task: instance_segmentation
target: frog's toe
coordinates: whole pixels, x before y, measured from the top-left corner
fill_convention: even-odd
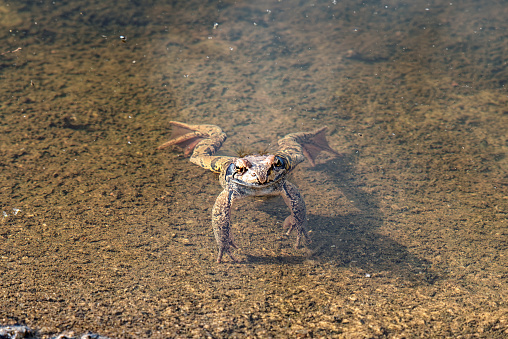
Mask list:
[[[296,221],[292,214],[284,220],[283,227],[283,229],[287,229],[286,234],[287,235],[289,235],[294,228],[296,224]]]
[[[311,242],[309,237],[305,228],[305,224],[302,222],[298,222],[296,218],[292,214],[285,219],[283,224],[283,228],[287,230],[285,234],[289,236],[292,231],[296,230],[297,235],[296,237],[295,248],[297,248],[301,245],[306,245]]]
[[[302,230],[302,232],[298,232],[295,244],[295,248],[299,248],[301,245],[305,246],[312,242],[308,234],[305,230]]]
[[[220,263],[222,262],[222,258],[224,253],[227,253],[229,257],[230,257],[233,262],[238,262],[229,249],[228,250],[220,249],[219,252],[217,260],[217,263],[221,264]]]
[[[218,255],[217,259],[217,263],[221,263],[222,262],[222,258],[225,253],[230,257],[233,262],[238,262],[238,261],[233,255],[230,248],[238,249],[238,248],[231,240],[228,245],[220,246]]]

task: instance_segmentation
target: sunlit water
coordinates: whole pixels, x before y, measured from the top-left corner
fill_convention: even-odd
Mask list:
[[[120,1],[113,5],[103,1],[0,1],[1,132],[0,259],[0,325],[25,324],[42,337],[73,330],[76,335],[89,331],[110,337],[355,336],[361,337],[462,336],[501,337],[507,335],[507,130],[508,126],[506,2],[394,1],[214,1],[210,2]],[[341,156],[322,154],[314,167],[302,163],[292,176],[306,201],[312,243],[305,249],[293,249],[294,236],[282,237],[282,222],[289,212],[281,199],[244,200],[233,209],[233,233],[238,244],[240,264],[213,262],[217,251],[210,224],[211,207],[220,190],[217,177],[190,163],[176,151],[156,151],[157,146],[168,140],[170,120],[219,126],[229,135],[221,154],[235,155],[238,150],[277,150],[277,140],[287,134],[329,126],[328,142]]]

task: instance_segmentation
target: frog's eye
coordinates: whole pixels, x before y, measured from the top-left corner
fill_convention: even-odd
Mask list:
[[[274,166],[280,168],[281,168],[285,167],[285,163],[284,159],[278,156],[276,156],[275,159]]]
[[[243,174],[246,170],[247,169],[243,166],[239,166],[235,165],[234,169],[236,173],[240,173]]]

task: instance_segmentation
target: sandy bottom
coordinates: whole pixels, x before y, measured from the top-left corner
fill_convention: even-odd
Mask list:
[[[508,335],[507,180],[508,123],[506,5],[502,0],[483,5],[475,1],[414,1],[410,4],[346,1],[262,1],[182,2],[171,5],[164,1],[120,1],[113,6],[101,0],[0,3],[0,193],[0,325],[27,325],[45,339],[68,330],[68,337],[89,331],[113,338],[162,337],[464,337],[504,338]],[[328,141],[342,156],[321,155],[315,168],[303,162],[291,177],[306,200],[311,241],[307,248],[293,249],[294,236],[283,236],[282,222],[289,212],[280,198],[242,200],[233,210],[233,234],[241,249],[235,252],[241,262],[215,264],[217,251],[210,224],[212,204],[221,189],[216,176],[194,165],[176,151],[155,149],[169,138],[168,120],[219,125],[230,136],[221,152],[234,156],[239,149],[276,150],[276,141],[285,134],[329,126]]]

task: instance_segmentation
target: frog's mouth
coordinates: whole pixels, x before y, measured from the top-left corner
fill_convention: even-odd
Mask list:
[[[272,167],[269,171],[267,175],[260,175],[258,172],[256,176],[247,177],[248,181],[242,179],[242,175],[244,175],[234,163],[233,163],[228,166],[226,171],[225,178],[226,182],[242,187],[250,188],[255,189],[262,189],[267,188],[273,186],[277,184],[284,178],[286,173],[287,173],[285,169],[281,167]]]
[[[230,182],[240,186],[252,188],[264,188],[272,186],[277,184],[283,177],[283,175],[280,175],[279,177],[274,180],[273,180],[263,183],[256,182],[252,183],[247,182],[237,179],[233,177],[230,178]]]

